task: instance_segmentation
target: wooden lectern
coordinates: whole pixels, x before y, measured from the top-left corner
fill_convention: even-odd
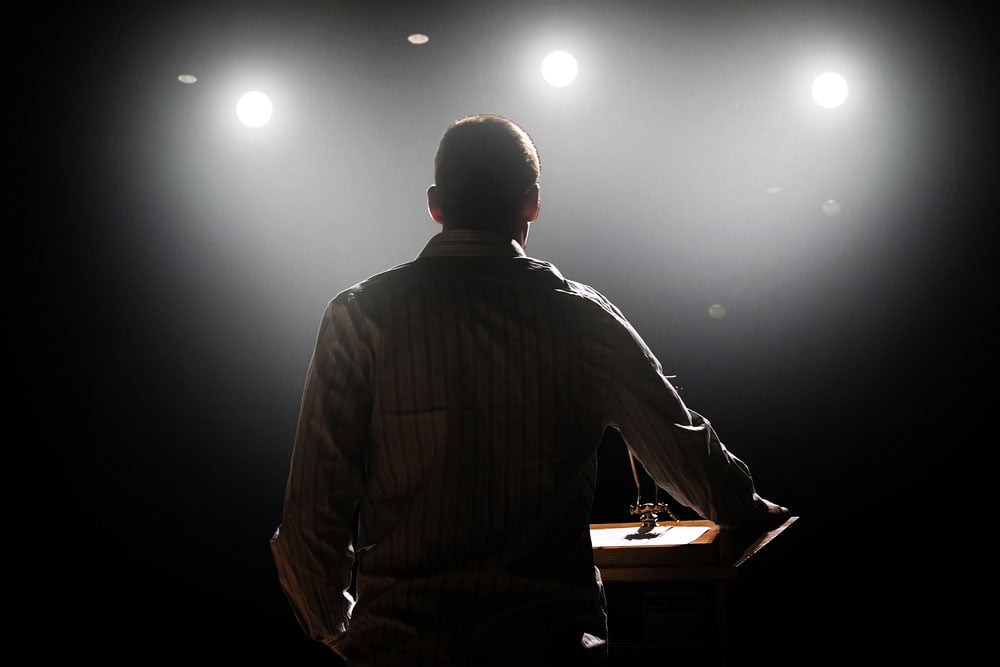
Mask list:
[[[779,527],[762,535],[747,535],[723,531],[711,521],[660,521],[653,525],[638,523],[592,524],[591,533],[595,562],[601,573],[608,601],[610,654],[608,667],[652,665],[719,667],[729,664],[729,650],[727,617],[729,589],[737,577],[738,568],[774,539],[798,518],[792,517]]]

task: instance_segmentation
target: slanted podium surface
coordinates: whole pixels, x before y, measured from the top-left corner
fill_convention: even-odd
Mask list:
[[[718,525],[708,520],[678,521],[659,521],[650,531],[638,523],[591,524],[591,537],[595,561],[605,580],[629,580],[730,579],[735,577],[735,570],[798,518],[792,516],[782,526],[761,535],[749,535],[722,531]]]

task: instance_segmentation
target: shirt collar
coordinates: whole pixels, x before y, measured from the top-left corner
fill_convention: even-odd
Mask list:
[[[431,238],[420,253],[418,257],[445,256],[485,256],[514,258],[519,257],[526,257],[524,250],[518,242],[502,234],[478,230],[464,229],[454,229],[440,232]]]

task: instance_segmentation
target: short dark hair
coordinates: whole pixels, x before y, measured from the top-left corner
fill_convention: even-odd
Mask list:
[[[495,114],[478,114],[459,119],[449,126],[440,141],[434,160],[434,175],[441,211],[451,227],[505,231],[517,215],[527,193],[537,183],[540,173],[540,164],[536,146],[526,131],[513,121]]]

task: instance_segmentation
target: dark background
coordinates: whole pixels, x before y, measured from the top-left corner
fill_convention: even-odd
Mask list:
[[[802,517],[743,572],[735,625],[748,656],[791,665],[902,661],[912,664],[980,664],[989,655],[996,585],[992,524],[994,383],[996,97],[988,22],[982,5],[829,2],[379,3],[8,3],[4,3],[7,307],[10,431],[7,441],[6,643],[42,660],[165,665],[333,664],[333,656],[303,637],[278,586],[267,542],[278,522],[301,382],[322,307],[340,288],[414,256],[436,230],[423,209],[433,149],[447,122],[467,113],[495,110],[522,122],[540,145],[544,205],[527,250],[612,297],[642,333],[691,406],[710,417],[727,445],[751,465],[761,493]],[[610,435],[604,443],[594,522],[618,521],[633,496],[621,442]],[[789,92],[791,84],[839,61],[853,87],[847,105],[823,117]],[[253,135],[233,123],[232,100],[259,80],[292,110]],[[528,83],[550,38],[581,57],[581,79],[563,92]],[[829,196],[843,202],[841,215],[827,219],[818,207]],[[433,36],[421,52],[404,40],[417,29]],[[705,316],[712,303],[727,305],[725,320]],[[189,70],[201,81],[185,88],[175,77]]]

